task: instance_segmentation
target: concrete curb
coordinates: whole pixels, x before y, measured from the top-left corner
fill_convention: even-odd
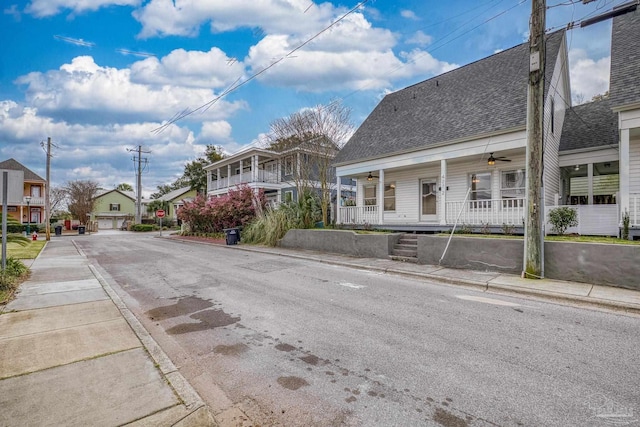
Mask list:
[[[430,280],[434,280],[452,285],[461,286],[484,292],[507,295],[520,296],[524,295],[552,302],[577,303],[582,306],[600,309],[607,309],[632,314],[640,314],[640,305],[632,303],[568,294],[541,289],[512,286],[490,283],[494,279],[484,280],[476,280],[443,276],[439,274],[415,272],[387,267],[367,266],[352,262],[329,259],[323,259],[317,256],[283,252],[276,248],[269,250],[241,245],[235,246],[229,246],[201,241],[174,238],[169,239],[174,241],[218,246],[228,249],[264,253],[292,258],[317,261],[323,263],[357,269],[366,269],[385,273]]]
[[[155,363],[165,378],[187,410],[187,415],[182,414],[171,422],[172,426],[190,427],[191,426],[216,425],[212,415],[201,398],[196,391],[181,374],[170,359],[136,317],[127,307],[115,291],[93,265],[88,264],[89,268],[109,297],[116,306]],[[73,245],[81,256],[87,258],[86,254],[72,241]],[[138,420],[134,425],[147,425],[143,420]],[[154,425],[155,421],[151,421],[150,425]]]

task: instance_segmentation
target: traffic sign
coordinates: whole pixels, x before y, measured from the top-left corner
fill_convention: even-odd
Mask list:
[[[160,209],[156,211],[156,217],[161,218],[163,218],[165,215],[165,211],[161,209]]]

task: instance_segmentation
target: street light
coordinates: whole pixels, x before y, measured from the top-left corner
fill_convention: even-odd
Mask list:
[[[30,209],[30,204],[31,198],[30,196],[26,196],[25,198],[27,205],[27,227],[26,234],[29,235],[30,235],[30,224],[31,220]]]

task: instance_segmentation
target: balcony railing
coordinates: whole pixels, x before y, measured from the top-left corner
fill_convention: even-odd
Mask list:
[[[261,183],[278,183],[282,181],[280,175],[278,173],[261,170],[258,170],[258,177],[254,180],[251,172],[247,172],[242,174],[232,175],[229,177],[222,177],[218,180],[214,180],[209,183],[208,190],[210,191],[232,187],[238,185],[252,183],[256,182]]]
[[[32,206],[44,205],[45,203],[45,198],[43,197],[31,197],[29,203]],[[26,197],[23,197],[23,203],[26,207],[27,204],[27,200]]]

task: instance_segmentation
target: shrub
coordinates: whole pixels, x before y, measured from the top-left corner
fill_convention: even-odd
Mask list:
[[[621,236],[623,240],[628,240],[629,236],[630,218],[629,213],[626,209],[622,217],[622,223],[623,227],[622,230],[622,236]]]
[[[315,193],[307,192],[302,194],[298,202],[290,202],[282,204],[277,209],[268,209],[261,214],[253,221],[245,227],[242,233],[242,241],[249,243],[264,244],[270,246],[276,246],[277,242],[286,234],[289,229],[299,228],[300,229],[307,229],[315,227],[316,222],[320,221],[321,215],[320,205],[318,196]]]
[[[549,221],[552,226],[552,231],[559,235],[563,235],[569,227],[573,227],[578,225],[577,212],[574,208],[566,207],[560,207],[550,210],[549,215]]]
[[[226,195],[207,200],[204,196],[199,195],[191,202],[185,202],[183,207],[178,211],[178,218],[186,223],[192,233],[220,233],[226,228],[232,228],[246,225],[255,218],[258,212],[262,212],[265,208],[267,203],[262,189],[257,194],[249,187],[245,185],[232,190]]]
[[[27,277],[30,272],[29,268],[24,265],[20,260],[10,257],[8,257],[6,261],[6,268],[4,271],[0,271],[0,290],[12,290],[18,282],[22,280]]]
[[[144,232],[148,232],[152,231],[156,228],[155,225],[151,224],[135,224],[131,226],[131,231]]]

